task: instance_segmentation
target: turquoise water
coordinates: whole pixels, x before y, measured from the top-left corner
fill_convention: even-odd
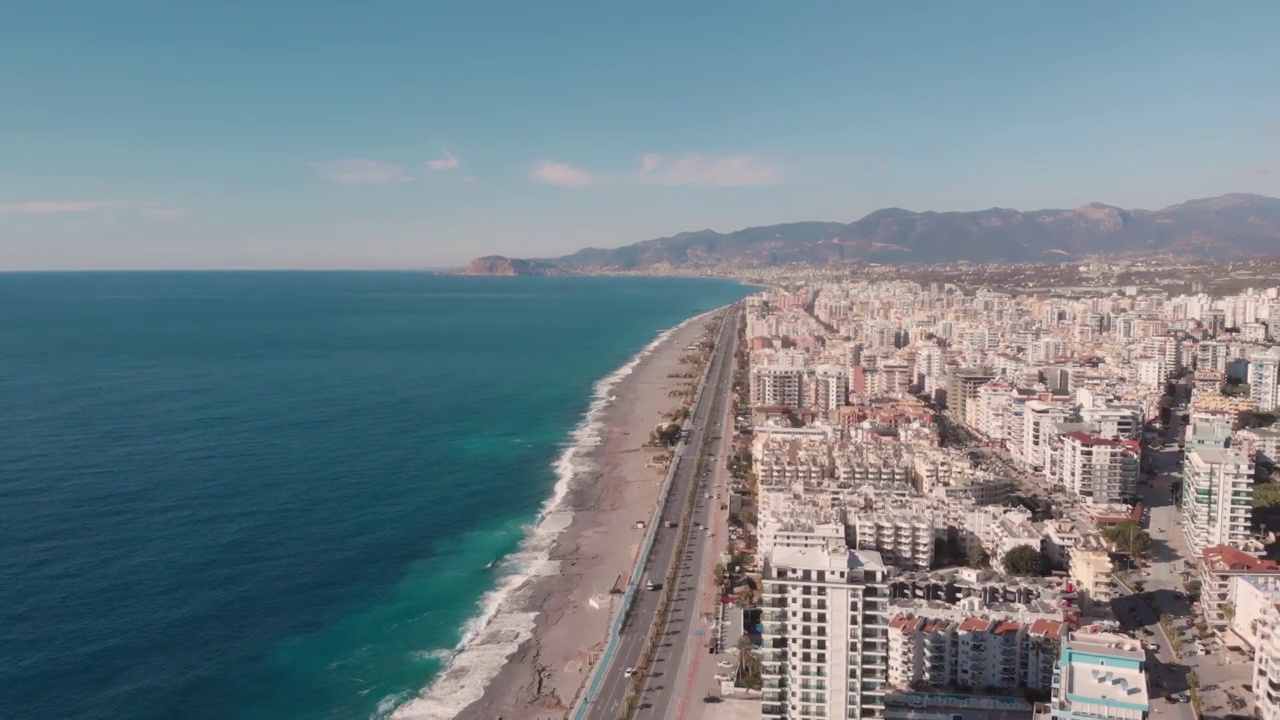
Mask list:
[[[466,278],[407,273],[117,273],[0,275],[0,628],[0,717],[81,719],[237,718],[271,720],[380,717],[418,691],[440,670],[498,571],[486,566],[514,550],[556,481],[552,466],[589,403],[594,383],[627,361],[663,328],[747,295],[748,288],[721,281],[636,278]]]

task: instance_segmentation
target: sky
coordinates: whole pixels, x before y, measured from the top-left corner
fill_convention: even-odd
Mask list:
[[[683,2],[285,1],[0,0],[0,269],[307,268],[418,268],[454,266],[482,254],[551,258],[586,246],[611,247],[706,227],[721,231],[799,220],[852,221],[882,206],[926,210],[1073,207],[1092,201],[1149,209],[1235,191],[1280,196],[1280,3],[1268,0],[1225,2],[918,2],[790,1]]]

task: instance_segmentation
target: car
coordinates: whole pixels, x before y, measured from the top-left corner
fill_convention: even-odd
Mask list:
[[[624,673],[624,677],[631,677],[635,674],[636,670],[633,666],[625,669]]]
[[[712,695],[708,695],[704,697],[703,702],[706,703],[713,704],[723,702],[723,698],[719,696]]]

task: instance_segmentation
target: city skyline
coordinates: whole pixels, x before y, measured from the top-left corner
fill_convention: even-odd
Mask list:
[[[217,268],[413,268],[454,266],[482,253],[552,258],[587,246],[613,247],[704,227],[721,231],[800,220],[852,221],[882,206],[929,210],[1072,207],[1093,201],[1149,209],[1232,191],[1280,196],[1280,98],[1272,72],[1280,58],[1265,29],[1280,21],[1280,7],[1250,2],[1231,17],[1191,3],[1084,4],[1061,8],[997,2],[960,8],[938,3],[885,7],[869,5],[647,5],[643,10],[568,3],[501,9],[388,3],[371,8],[257,7],[237,2],[196,9],[133,1],[109,10],[90,4],[22,7],[0,33],[0,56],[13,71],[0,79],[10,110],[0,124],[0,269]]]

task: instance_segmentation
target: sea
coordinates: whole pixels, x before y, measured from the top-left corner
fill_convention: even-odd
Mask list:
[[[624,277],[458,277],[409,272],[0,273],[0,718],[23,720],[363,720],[394,717],[418,694],[456,704],[460,695],[436,679],[530,568],[529,534],[590,443],[610,388],[659,335],[689,318],[743,298],[752,288],[722,280]]]

